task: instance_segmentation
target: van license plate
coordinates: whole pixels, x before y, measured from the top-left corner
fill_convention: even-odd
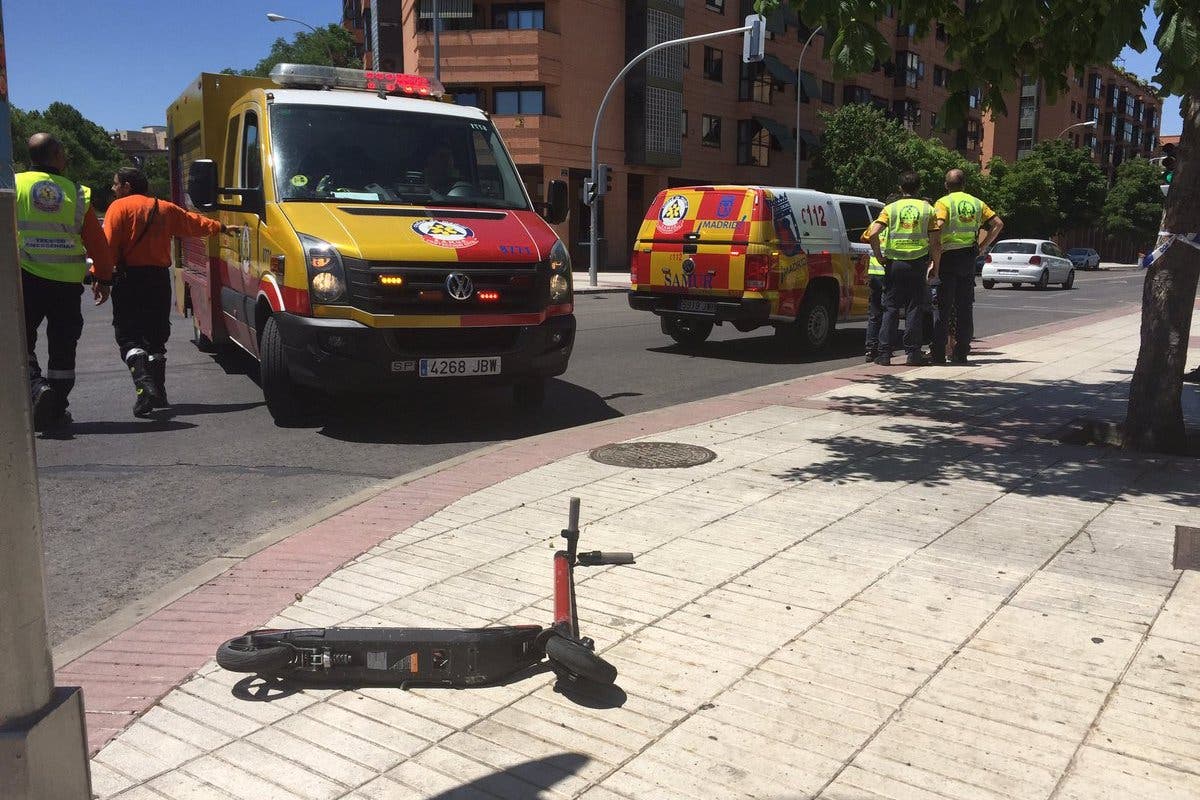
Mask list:
[[[458,377],[466,377],[501,374],[501,357],[471,357],[469,358],[427,358],[419,360],[418,368],[419,376],[425,378]]]
[[[679,311],[685,311],[707,313],[716,313],[716,302],[706,302],[687,299],[681,299],[679,303]]]

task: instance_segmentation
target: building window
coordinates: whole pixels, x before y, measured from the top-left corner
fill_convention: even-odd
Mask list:
[[[843,86],[843,104],[868,104],[872,102],[872,95],[870,89],[855,85],[847,85]]]
[[[899,22],[897,26],[897,37],[907,37],[911,38],[916,36],[916,24]]]
[[[946,29],[944,23],[938,22],[935,29],[936,40],[944,42],[948,40]]]
[[[520,30],[543,30],[545,26],[545,17],[544,4],[493,6],[493,28],[497,29]]]
[[[686,109],[681,111],[681,138],[686,138],[688,134],[688,113]]]
[[[1071,116],[1074,116],[1076,112],[1076,101],[1072,100],[1071,102],[1070,111]]]
[[[682,46],[683,64],[684,69],[690,69],[690,53],[691,45],[687,44]]]
[[[949,70],[940,66],[935,66],[933,77],[933,82],[934,86],[945,87],[948,82]]]
[[[920,110],[918,102],[910,99],[908,100],[899,100],[895,101],[892,111],[892,115],[902,123],[908,130],[915,130],[916,127],[920,120]]]
[[[916,87],[919,81],[924,75],[924,63],[915,52],[901,51],[897,53],[896,61],[895,86]]]
[[[821,102],[828,105],[833,105],[835,101],[834,98],[834,83],[827,81],[822,81],[821,88]]]
[[[1087,107],[1087,121],[1099,120],[1099,112],[1098,107],[1090,103]]]
[[[1124,104],[1125,108],[1125,114],[1128,116],[1135,116],[1135,107],[1136,103],[1135,98],[1131,95],[1126,95]]]
[[[707,9],[720,14],[724,14],[725,10],[725,4],[724,0],[706,0],[705,4]]]
[[[719,82],[723,81],[723,62],[722,51],[711,47],[705,46],[704,51],[704,74],[707,79]]]
[[[461,106],[466,106],[477,107],[486,111],[485,94],[476,88],[460,87],[458,88],[447,88],[447,92],[453,96],[454,103]]]
[[[770,75],[766,70],[763,62],[741,63],[739,86],[739,100],[759,102],[768,104],[772,103],[772,94],[773,82]]]
[[[485,17],[481,15],[478,6],[472,5],[472,15],[465,17],[455,17],[445,16],[450,12],[444,5],[441,10],[443,14],[441,28],[442,32],[451,31],[473,30],[486,26]],[[426,1],[419,4],[419,11],[430,14],[427,18],[419,14],[416,23],[416,31],[427,33],[433,31],[432,6]],[[371,28],[369,15],[366,15],[366,28],[368,32]],[[366,49],[371,49],[369,42]]]
[[[974,109],[979,108],[981,99],[981,90],[978,88],[974,88],[970,90],[968,97],[968,102],[969,108]]]
[[[534,89],[497,89],[494,93],[494,113],[500,115],[540,115],[544,114],[544,89],[539,87]]]
[[[937,132],[938,118],[938,112],[930,112],[929,118],[930,120],[930,128],[931,132]]]
[[[770,133],[757,122],[753,120],[740,120],[738,124],[738,165],[768,166],[771,141]]]
[[[1102,91],[1102,81],[1100,75],[1093,73],[1089,78],[1089,88],[1088,95],[1089,99],[1100,99]]]
[[[712,147],[719,148],[721,143],[721,118],[717,116],[706,114],[702,114],[702,144],[707,147]]]

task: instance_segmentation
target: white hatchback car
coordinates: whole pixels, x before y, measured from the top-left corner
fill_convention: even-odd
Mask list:
[[[1034,284],[1038,289],[1045,289],[1051,284],[1059,284],[1065,289],[1071,289],[1075,279],[1075,267],[1054,242],[1048,240],[1028,239],[1011,239],[997,242],[990,249],[981,272],[982,282],[985,289],[993,289],[997,283],[1009,283],[1015,286],[1024,283]]]

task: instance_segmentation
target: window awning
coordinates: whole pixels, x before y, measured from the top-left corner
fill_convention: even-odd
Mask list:
[[[818,80],[811,74],[807,72],[801,72],[801,85],[805,95],[810,99],[821,97],[821,88]]]
[[[797,135],[800,140],[804,141],[808,147],[820,147],[820,137],[807,130],[799,130]]]
[[[796,72],[783,63],[775,56],[771,54],[767,54],[764,59],[764,67],[778,82],[796,84]]]
[[[772,137],[777,140],[781,148],[786,151],[794,150],[795,145],[794,140],[788,127],[770,118],[755,116],[754,121],[769,132]]]

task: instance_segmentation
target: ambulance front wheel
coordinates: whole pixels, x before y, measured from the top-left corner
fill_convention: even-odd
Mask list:
[[[684,347],[695,347],[700,345],[708,339],[713,329],[713,322],[678,316],[663,316],[660,323],[662,332]]]
[[[260,339],[260,382],[268,410],[277,425],[285,427],[301,424],[311,413],[311,391],[293,382],[284,357],[283,341],[278,324],[273,316],[266,320]]]

